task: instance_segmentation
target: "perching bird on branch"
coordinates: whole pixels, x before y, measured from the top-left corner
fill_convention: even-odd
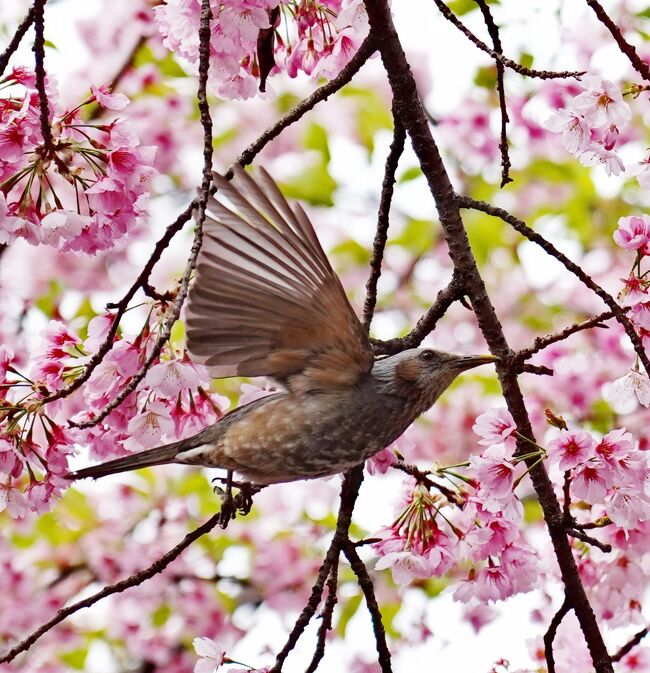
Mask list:
[[[367,337],[321,247],[309,219],[299,205],[290,206],[268,174],[260,170],[257,182],[239,167],[232,184],[215,175],[219,194],[228,198],[233,210],[212,198],[209,203],[195,281],[190,289],[187,312],[187,347],[194,361],[206,365],[213,377],[268,376],[280,382],[287,389],[232,410],[208,428],[189,438],[69,474],[71,478],[97,477],[148,466],[175,463],[229,469],[258,485],[335,475],[358,464],[395,441],[418,416],[428,409],[461,372],[498,359],[491,355],[463,356],[426,349],[413,349],[375,360]]]

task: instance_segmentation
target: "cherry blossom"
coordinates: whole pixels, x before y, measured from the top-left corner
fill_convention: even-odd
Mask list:
[[[621,217],[618,222],[618,227],[613,236],[616,243],[623,248],[628,250],[637,249],[645,249],[650,239],[650,217],[646,215],[634,215],[636,216]]]
[[[225,657],[225,651],[218,643],[211,639],[206,637],[198,637],[193,640],[193,646],[196,653],[200,658],[196,663],[194,669],[195,673],[212,673],[224,663]]]
[[[650,380],[647,375],[641,373],[635,369],[631,369],[627,374],[620,378],[613,381],[610,387],[610,395],[612,399],[624,403],[635,401],[646,407],[650,406]]]
[[[561,431],[558,437],[549,442],[547,449],[548,458],[551,463],[558,463],[561,470],[569,470],[588,460],[593,457],[596,444],[595,439],[588,433],[582,430],[572,430],[568,431]]]
[[[500,443],[512,435],[516,430],[516,425],[510,413],[506,408],[500,407],[488,411],[478,417],[475,424],[472,429],[478,435],[483,438],[477,442],[482,445],[489,446]]]

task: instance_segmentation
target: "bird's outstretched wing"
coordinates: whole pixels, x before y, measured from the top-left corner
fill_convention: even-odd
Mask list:
[[[290,206],[267,172],[260,170],[256,181],[239,167],[232,182],[215,175],[218,193],[228,199],[234,210],[229,209],[215,199],[210,200],[204,228],[204,242],[198,260],[196,277],[190,291],[186,317],[188,350],[195,361],[205,364],[215,378],[230,376],[269,376],[281,381],[291,390],[320,390],[352,385],[372,368],[373,358],[368,339],[321,247],[309,219],[299,205]]]

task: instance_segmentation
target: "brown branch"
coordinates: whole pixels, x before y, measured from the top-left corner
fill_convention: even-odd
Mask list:
[[[464,284],[461,275],[455,270],[448,286],[439,292],[435,301],[429,309],[418,321],[413,329],[405,336],[384,341],[372,340],[373,348],[376,354],[393,354],[411,348],[417,347],[427,335],[431,333],[437,323],[444,315],[452,303],[462,298],[464,291]]]
[[[26,33],[34,21],[35,15],[35,8],[33,5],[29,10],[27,14],[17,27],[11,40],[5,50],[0,55],[0,77],[2,77],[11,57],[18,48]]]
[[[311,661],[305,672],[306,673],[315,673],[319,664],[323,657],[325,652],[327,633],[331,629],[333,613],[337,600],[338,568],[338,561],[331,566],[329,577],[327,584],[328,593],[321,616],[322,620],[318,630],[317,643],[315,651]]]
[[[646,370],[650,375],[650,361],[639,336],[636,332],[624,309],[619,305],[613,297],[600,286],[576,264],[563,254],[551,243],[519,219],[504,209],[464,196],[456,196],[457,203],[462,207],[481,211],[503,220],[524,236],[541,247],[545,252],[559,261],[568,270],[581,280],[583,284],[597,294],[611,310],[626,332]]]
[[[319,88],[299,103],[286,115],[266,130],[239,155],[237,162],[243,166],[249,165],[260,151],[286,128],[301,118],[304,114],[312,109],[320,102],[324,100],[347,84],[377,49],[369,35],[364,41],[355,55],[336,77]],[[225,179],[232,179],[232,169],[225,174]]]
[[[596,327],[604,327],[603,322],[616,316],[616,311],[606,311],[583,322],[576,323],[556,333],[547,335],[543,337],[538,337],[534,340],[532,345],[516,352],[512,359],[514,361],[522,361],[528,359],[538,352],[544,349],[550,345],[564,340],[575,333]],[[621,307],[621,311],[627,311],[627,307]]]
[[[359,465],[345,473],[341,490],[339,510],[336,529],[332,541],[321,566],[309,599],[295,623],[293,628],[282,650],[277,654],[275,664],[268,673],[280,673],[285,660],[294,647],[318,608],[329,572],[338,560],[341,549],[348,538],[348,532],[351,522],[353,510],[358,496],[360,486],[364,478],[363,465]]]
[[[418,483],[422,484],[428,488],[437,490],[441,493],[453,504],[460,507],[462,504],[462,500],[456,492],[441,484],[430,479],[430,472],[420,470],[417,466],[406,463],[401,459],[391,464],[391,467],[412,476]]]
[[[40,125],[43,138],[43,147],[46,155],[53,153],[53,141],[51,129],[49,121],[49,105],[45,88],[45,84],[46,74],[44,65],[45,55],[44,20],[44,8],[47,0],[35,0],[33,7],[35,36],[33,49],[35,60],[36,86],[39,98],[40,114]]]
[[[140,35],[115,75],[108,86],[108,88],[112,93],[131,68],[134,60],[140,50],[147,41],[148,37],[144,35]],[[89,109],[88,114],[90,119],[95,120],[100,119],[106,112],[106,108],[97,102]]]
[[[501,161],[502,173],[500,186],[502,188],[513,180],[510,177],[509,172],[511,165],[509,154],[507,131],[507,125],[510,121],[507,110],[504,83],[504,72],[505,68],[504,64],[501,60],[495,59],[497,82],[497,89],[499,101],[501,124],[499,148],[501,155]],[[480,9],[493,44],[494,50],[497,53],[503,55],[503,51],[498,28],[495,22],[486,0],[474,0]]]
[[[381,669],[382,673],[392,673],[391,659],[391,655],[387,645],[385,630],[382,621],[381,612],[375,596],[373,584],[365,565],[359,556],[357,551],[355,545],[348,540],[343,547],[343,551],[349,562],[353,571],[357,577],[358,582],[365,596],[367,608],[371,617],[372,625],[378,656],[378,662]]]
[[[633,45],[625,40],[620,29],[612,20],[602,6],[597,0],[586,0],[587,3],[595,13],[599,21],[610,31],[621,51],[629,60],[634,69],[646,80],[650,82],[650,67],[641,59]]]
[[[624,645],[614,654],[612,656],[612,662],[618,662],[643,640],[650,631],[650,627],[646,627],[637,633]]]
[[[487,292],[469,243],[453,188],[431,131],[413,76],[396,32],[387,0],[365,0],[371,32],[375,37],[389,80],[399,115],[411,138],[413,147],[435,201],[441,225],[454,267],[463,277],[465,294],[469,297],[482,333],[493,354],[506,358],[511,352],[498,317]],[[565,593],[578,619],[597,673],[612,673],[612,665],[597,621],[582,584],[563,522],[562,512],[551,482],[543,465],[529,458],[530,476],[543,512],[565,587]],[[502,359],[496,365],[505,400],[521,434],[534,441],[531,424],[516,375]],[[517,450],[521,454],[527,452],[527,445],[521,440]]]
[[[501,63],[506,67],[516,72],[521,75],[544,80],[549,79],[572,78],[579,78],[585,72],[563,71],[559,72],[542,70],[536,70],[528,68],[506,57],[502,54],[492,49],[471,32],[455,15],[445,3],[440,0],[433,0],[445,18],[449,21],[472,42],[475,46],[489,55],[496,61]]]
[[[561,606],[553,617],[543,638],[545,649],[545,657],[547,665],[547,673],[555,673],[555,663],[553,651],[553,643],[558,629],[563,619],[572,608],[566,596]]]
[[[567,535],[580,540],[592,546],[596,547],[602,551],[608,553],[612,551],[612,547],[610,544],[601,542],[595,538],[584,533],[579,530],[571,528],[567,528]]]
[[[180,543],[145,569],[125,579],[108,586],[88,597],[59,610],[53,618],[49,620],[23,640],[18,643],[0,657],[0,663],[6,663],[11,661],[19,654],[27,650],[38,640],[55,626],[73,614],[84,608],[90,607],[106,597],[138,585],[160,573],[195,541],[213,529],[219,522],[220,515],[216,514],[203,524],[186,535]]]
[[[382,262],[388,235],[390,208],[394,190],[395,176],[399,160],[404,150],[406,134],[405,129],[397,117],[393,114],[394,122],[393,140],[386,161],[381,193],[377,226],[373,246],[372,257],[370,263],[370,273],[366,286],[366,296],[363,311],[363,325],[367,332],[370,326],[376,305],[377,297],[377,284],[382,271]]]
[[[199,34],[199,83],[197,96],[201,123],[204,133],[203,158],[203,177],[197,207],[196,229],[190,255],[178,290],[178,294],[152,349],[141,368],[113,400],[98,414],[88,421],[70,424],[81,429],[92,427],[102,421],[134,391],[158,357],[169,338],[174,324],[179,316],[189,288],[190,279],[196,265],[202,242],[203,228],[212,180],[212,124],[206,92],[210,60],[210,22],[212,15],[209,0],[202,0]]]
[[[157,242],[151,255],[139,275],[124,296],[116,303],[107,304],[107,309],[117,309],[113,321],[106,338],[97,351],[88,362],[82,374],[67,386],[44,397],[42,401],[45,404],[69,395],[83,385],[90,377],[95,368],[99,365],[112,346],[119,327],[120,321],[130,302],[140,288],[144,288],[154,267],[174,236],[191,217],[193,210],[198,203],[195,199],[186,208],[167,228],[161,239]]]

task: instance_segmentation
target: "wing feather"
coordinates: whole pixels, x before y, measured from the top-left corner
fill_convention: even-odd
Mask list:
[[[204,228],[204,244],[199,256],[196,277],[190,291],[186,315],[188,348],[195,361],[205,364],[214,377],[239,375],[276,377],[293,390],[323,389],[352,384],[372,368],[373,358],[367,337],[322,249],[307,215],[299,205],[291,207],[267,172],[260,170],[256,180],[239,167],[232,182],[215,175],[219,195],[227,198],[232,208],[214,199],[210,200]]]

